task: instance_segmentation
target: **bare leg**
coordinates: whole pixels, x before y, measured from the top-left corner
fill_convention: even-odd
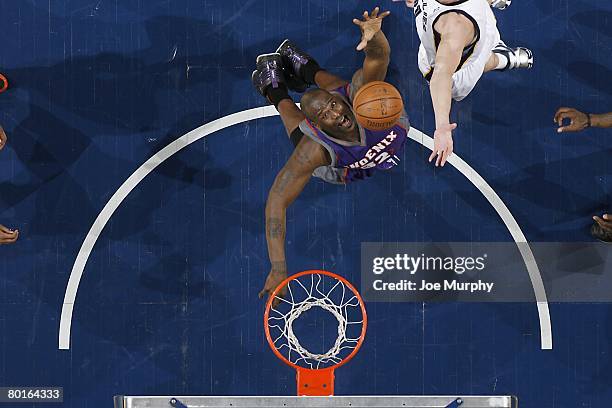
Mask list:
[[[288,99],[284,99],[280,101],[277,109],[280,115],[288,136],[298,127],[300,122],[305,119],[305,115],[303,113],[292,100]]]
[[[484,72],[488,72],[494,70],[497,66],[499,64],[499,60],[496,54],[495,53],[491,53],[491,55],[488,60],[485,66],[484,71]]]

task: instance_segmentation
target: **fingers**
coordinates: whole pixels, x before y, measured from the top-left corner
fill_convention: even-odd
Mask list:
[[[564,107],[560,107],[555,114],[554,118],[554,122],[558,122],[558,117],[563,113],[567,113],[574,110],[572,108]]]
[[[14,231],[5,226],[0,224],[0,232],[7,233],[5,234],[10,234]]]
[[[436,166],[443,167],[445,164],[447,160],[450,155],[449,149],[445,149],[444,151],[440,152],[440,154],[438,154],[438,158],[436,162]]]
[[[284,298],[286,293],[286,288],[282,288],[275,297],[272,301],[272,306],[275,307],[281,302],[280,298]],[[266,284],[266,287],[260,291],[258,295],[259,299],[272,296],[273,290],[269,289]]]
[[[555,120],[558,126],[561,127],[565,119],[570,119],[574,116],[567,112],[560,112],[562,113],[558,113],[555,117]]]
[[[450,147],[444,151],[443,154],[441,161],[441,167],[443,167],[448,159],[452,154],[452,147]]]
[[[357,45],[356,49],[357,51],[361,51],[367,46],[367,42],[368,42],[364,37],[361,42]]]
[[[558,109],[554,116],[553,120],[559,128],[557,130],[558,133],[571,132],[576,132],[582,130],[588,126],[588,116],[585,114],[575,109],[563,107]],[[563,127],[563,122],[568,120],[571,122],[567,125]]]
[[[259,299],[261,299],[271,294],[274,288],[271,284],[270,282],[270,278],[268,277],[265,282],[263,289],[260,291],[258,295]]]
[[[379,14],[380,10],[381,9],[377,6],[372,12],[370,17],[373,18],[371,19],[377,18],[381,19],[386,17],[392,13],[390,11],[386,11],[382,13]]]
[[[286,287],[282,287],[284,288],[281,288],[275,297],[272,302],[272,305],[275,307],[279,305],[281,301],[281,299],[284,299],[287,291]]]
[[[565,126],[559,125],[560,126],[557,130],[557,133],[572,132],[576,132],[582,129],[575,123],[575,122],[573,118],[572,117],[569,124]]]
[[[612,216],[605,214],[604,216],[603,214],[603,219],[597,216],[592,217],[602,228],[603,229],[607,231],[612,231]]]
[[[435,167],[443,167],[446,163],[450,156],[452,155],[453,149],[452,144],[441,151],[436,146],[429,157],[428,161],[431,162],[435,157]]]
[[[429,162],[431,162],[435,157],[435,161],[434,164],[437,168],[440,165],[444,151],[439,151],[435,149],[434,150],[434,151],[430,157]]]
[[[437,153],[436,154],[436,150],[435,147],[431,154],[428,160],[428,162],[430,162],[435,158]]]
[[[577,122],[578,116],[577,112],[561,112],[556,116],[558,128],[557,131],[558,133],[569,132],[575,132],[581,129]],[[563,126],[563,122],[569,119],[569,125]]]
[[[370,14],[367,10],[363,12],[363,20],[359,20],[355,19],[352,21],[356,24],[361,25],[356,22],[362,23],[369,20],[379,18],[377,19],[382,19],[386,17],[392,13],[390,11],[386,11],[382,13],[379,14],[381,8],[377,7]]]
[[[272,293],[273,292],[266,288],[265,288],[261,291],[260,291],[258,295],[259,299],[261,299],[265,297],[268,298],[270,297]],[[280,300],[276,298],[274,298],[272,302],[272,306],[275,307],[280,303]]]
[[[278,277],[272,272],[271,272],[265,282],[263,289],[258,293],[258,297],[261,299],[265,297],[269,298],[284,279],[287,275]],[[285,287],[279,289],[277,293],[277,297],[283,298],[287,291],[286,285]],[[275,298],[272,303],[274,306],[278,304],[279,300]]]
[[[597,216],[594,216],[593,219],[602,227],[609,227],[607,226],[611,223],[608,223],[603,219]]]
[[[17,241],[19,234],[19,232],[20,231],[16,230],[10,233],[3,233],[5,232],[0,233],[0,244],[6,244],[13,243]]]
[[[361,27],[362,23],[362,21],[358,19],[356,19],[356,18],[351,21],[356,25]]]

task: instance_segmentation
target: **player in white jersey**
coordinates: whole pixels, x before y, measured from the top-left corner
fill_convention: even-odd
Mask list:
[[[434,135],[434,149],[428,161],[436,159],[435,166],[443,166],[453,150],[452,132],[458,125],[450,122],[451,99],[459,101],[465,98],[472,90],[484,72],[520,68],[531,68],[533,64],[533,56],[531,51],[523,47],[509,48],[501,40],[497,27],[497,21],[490,7],[503,9],[510,5],[511,0],[405,0],[407,6],[414,9],[417,31],[421,41],[418,56],[419,69],[430,84],[430,90],[435,114],[436,128]]]

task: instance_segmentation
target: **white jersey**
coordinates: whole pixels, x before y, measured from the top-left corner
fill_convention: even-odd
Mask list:
[[[460,100],[469,94],[482,74],[493,49],[499,42],[500,38],[495,17],[487,0],[460,0],[447,4],[443,4],[435,0],[416,0],[414,7],[416,27],[421,43],[419,51],[419,68],[428,81],[435,70],[435,61],[437,50],[441,37],[433,28],[441,16],[452,12],[462,14],[474,24],[475,38],[473,42],[464,49],[460,64],[453,78],[453,99]]]

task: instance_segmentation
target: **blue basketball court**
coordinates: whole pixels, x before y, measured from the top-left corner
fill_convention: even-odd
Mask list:
[[[591,216],[610,211],[612,136],[609,130],[589,129],[579,134],[557,134],[553,116],[559,106],[572,106],[587,112],[612,111],[612,5],[597,0],[516,0],[508,10],[494,12],[505,43],[531,47],[535,57],[534,69],[486,74],[472,94],[453,108],[455,161],[439,169],[429,163],[428,138],[436,127],[428,87],[417,67],[418,41],[412,11],[401,2],[248,0],[0,1],[0,31],[4,39],[0,67],[11,87],[0,95],[0,122],[10,139],[0,154],[0,223],[21,231],[17,243],[0,247],[0,387],[63,386],[65,408],[111,407],[114,395],[295,396],[295,372],[278,360],[267,345],[263,325],[265,302],[257,297],[270,268],[266,247],[264,209],[270,185],[294,148],[272,106],[268,108],[249,82],[258,53],[272,52],[287,37],[309,52],[325,69],[349,79],[364,59],[356,50],[360,30],[350,21],[377,5],[392,12],[382,25],[393,50],[387,80],[401,90],[413,130],[396,169],[344,187],[312,180],[287,213],[287,257],[289,272],[323,268],[343,276],[359,288],[361,242],[511,242],[522,236],[528,242],[590,241]],[[336,395],[515,395],[523,408],[604,408],[612,397],[612,305],[605,303],[367,303],[368,333],[358,355],[336,371]]]

